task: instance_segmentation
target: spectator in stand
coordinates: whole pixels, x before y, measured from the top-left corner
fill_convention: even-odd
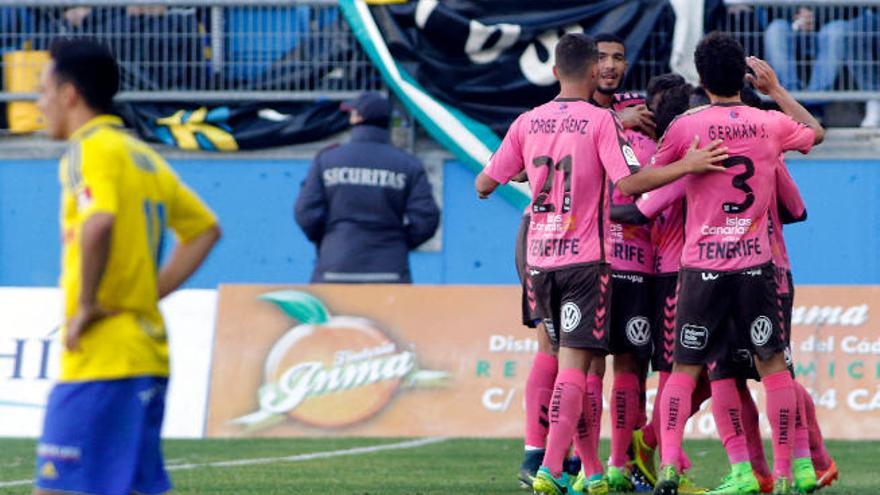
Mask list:
[[[354,126],[350,142],[331,146],[318,153],[301,188],[295,207],[295,218],[309,240],[316,244],[318,257],[312,279],[312,283],[411,283],[408,253],[432,237],[439,225],[439,212],[423,166],[417,158],[391,145],[389,131],[390,102],[378,93],[364,93],[358,98],[343,105],[343,110],[350,112],[350,123]]]
[[[876,66],[875,37],[869,34],[877,32],[877,14],[871,9],[857,9],[845,8],[835,12],[839,14],[832,19],[817,15],[813,8],[800,7],[795,9],[768,9],[769,23],[764,33],[764,47],[766,59],[776,71],[781,84],[789,90],[824,91],[832,90],[844,63],[848,66],[850,73],[859,89],[868,91],[877,90],[880,76]],[[866,115],[862,127],[877,127],[880,123],[880,100],[870,100],[866,106]],[[812,58],[812,68],[808,83],[803,80],[798,75],[797,61],[806,57]]]
[[[727,12],[742,10],[741,6],[728,9],[723,0],[668,0],[676,17],[673,34],[669,65],[672,73],[679,74],[690,84],[699,85],[699,79],[694,60],[694,53],[698,44],[705,34],[717,29],[717,24],[723,20]],[[749,6],[744,9],[750,10]],[[720,29],[726,31],[732,30]]]

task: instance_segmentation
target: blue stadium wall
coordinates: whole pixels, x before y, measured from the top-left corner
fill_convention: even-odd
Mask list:
[[[300,283],[308,281],[316,254],[292,219],[292,205],[309,163],[295,160],[173,160],[171,161],[182,177],[207,200],[221,218],[225,234],[220,247],[189,285],[201,288],[215,287],[219,283]],[[880,161],[850,160],[791,161],[790,168],[808,204],[809,221],[786,228],[797,283],[803,284],[880,284]],[[507,284],[516,282],[513,264],[513,242],[521,213],[500,198],[480,202],[472,191],[473,174],[460,164],[449,160],[444,170],[443,249],[434,253],[413,253],[410,258],[415,282],[426,284]],[[57,221],[58,193],[55,162],[44,160],[0,161],[0,286],[52,286],[58,278],[59,245]]]

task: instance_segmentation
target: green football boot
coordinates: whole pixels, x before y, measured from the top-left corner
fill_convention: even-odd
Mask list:
[[[572,488],[575,494],[594,495],[607,495],[609,492],[609,485],[602,473],[597,473],[587,478],[582,470],[572,484]]]
[[[554,477],[547,467],[542,466],[538,471],[535,477],[532,487],[536,494],[555,495],[571,495],[572,489],[568,475],[564,470],[559,477]]]
[[[633,485],[630,479],[628,469],[609,465],[606,470],[606,477],[609,490],[615,492],[629,492],[633,491]]]
[[[732,466],[730,472],[721,481],[719,486],[706,492],[711,495],[750,495],[760,493],[760,485],[753,472],[750,462],[742,462]]]
[[[793,471],[794,485],[797,492],[801,494],[811,493],[817,489],[818,482],[816,473],[811,458],[798,458],[793,460]]]

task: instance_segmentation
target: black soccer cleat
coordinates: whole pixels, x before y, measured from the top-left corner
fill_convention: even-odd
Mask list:
[[[531,490],[534,480],[535,475],[542,464],[545,452],[544,449],[526,450],[525,452],[524,459],[519,471],[518,479],[520,483],[521,488]]]

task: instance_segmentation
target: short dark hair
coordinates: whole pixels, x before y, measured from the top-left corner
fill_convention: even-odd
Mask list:
[[[119,89],[119,70],[118,65],[114,57],[106,47],[90,39],[74,38],[57,39],[50,45],[50,56],[54,64],[54,73],[58,80],[71,83],[77,90],[88,106],[99,113],[109,113],[113,107],[112,99]]]
[[[557,71],[560,77],[574,77],[579,78],[583,76],[588,68],[598,60],[598,50],[595,43],[592,38],[584,34],[578,33],[568,33],[561,37],[555,48],[555,60]]]
[[[651,78],[648,83],[646,90],[646,101],[650,103],[654,100],[655,96],[664,92],[674,87],[680,86],[687,83],[681,75],[674,73],[665,73]]]
[[[692,85],[684,83],[677,86],[671,87],[664,91],[656,109],[654,110],[656,121],[656,132],[658,136],[662,136],[668,127],[675,118],[688,110],[691,96],[694,90]]]
[[[736,39],[729,35],[715,31],[709,34],[698,44],[695,53],[695,62],[702,84],[710,93],[724,97],[735,96],[742,88],[746,70],[745,54],[742,46]]]
[[[596,43],[618,43],[625,46],[624,40],[619,36],[613,33],[604,32],[597,35],[594,37]]]

